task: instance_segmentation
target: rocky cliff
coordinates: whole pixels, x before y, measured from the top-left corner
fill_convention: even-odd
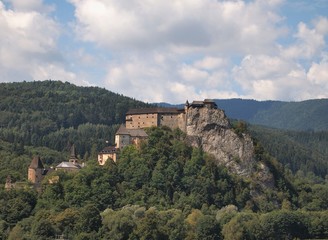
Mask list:
[[[213,155],[218,164],[222,164],[228,167],[232,172],[245,177],[252,177],[257,176],[261,182],[267,186],[273,185],[273,178],[267,167],[262,163],[260,163],[255,160],[254,149],[254,145],[250,135],[243,133],[238,135],[233,129],[223,110],[206,108],[194,108],[190,107],[186,113],[186,133],[192,145],[196,147],[201,147],[206,152]]]

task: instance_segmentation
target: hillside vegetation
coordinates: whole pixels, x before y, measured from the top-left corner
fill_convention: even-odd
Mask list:
[[[149,141],[137,149],[133,146],[125,147],[117,164],[110,161],[103,167],[95,165],[95,161],[89,161],[87,167],[76,173],[55,172],[49,178],[59,176],[60,181],[50,184],[45,178],[42,193],[38,195],[32,190],[16,190],[8,191],[0,190],[0,236],[4,239],[50,239],[59,233],[70,239],[274,239],[315,238],[324,238],[328,236],[327,213],[328,202],[325,196],[328,192],[327,185],[311,184],[303,180],[298,182],[281,171],[274,161],[270,160],[276,176],[281,175],[274,188],[267,189],[264,194],[250,194],[256,190],[254,183],[231,174],[224,167],[215,165],[212,158],[197,148],[193,148],[186,144],[185,136],[181,131],[164,128],[148,128]],[[286,181],[294,181],[295,185],[286,184]]]
[[[311,132],[307,131],[294,131],[274,129],[261,126],[250,125],[249,129],[252,136],[259,140],[264,149],[277,159],[277,160],[295,173],[304,174],[313,174],[325,178],[328,174],[328,131]]]
[[[0,83],[0,239],[53,239],[56,235],[61,234],[70,239],[234,239],[269,239],[328,238],[328,185],[323,178],[311,176],[310,171],[322,177],[325,173],[323,156],[328,155],[323,150],[326,143],[326,137],[316,133],[310,138],[294,133],[250,127],[249,131],[264,144],[256,142],[256,159],[266,163],[274,177],[274,186],[260,192],[258,183],[249,178],[241,178],[231,173],[225,168],[214,163],[212,156],[197,148],[191,148],[182,131],[165,128],[148,128],[149,140],[138,148],[130,146],[123,150],[117,163],[110,161],[103,167],[96,164],[97,153],[107,144],[113,144],[114,134],[120,123],[124,122],[125,113],[128,109],[149,107],[150,105],[95,87],[78,87],[71,84],[57,81]],[[80,159],[88,165],[77,173],[68,173],[56,171],[42,182],[43,191],[39,193],[30,188],[7,191],[3,188],[7,175],[11,175],[13,181],[26,181],[28,166],[33,156],[40,155],[45,166],[52,166],[67,160],[68,148],[74,142]],[[294,159],[293,150],[302,152],[304,146],[309,146],[322,157],[307,159],[300,153],[300,158]],[[289,169],[284,167],[268,154],[271,145],[282,155],[274,155],[285,165],[289,165],[295,173],[300,169],[307,172],[294,174]],[[240,134],[247,130],[247,125],[238,121],[233,130]],[[283,155],[284,151],[279,152],[280,140],[290,148],[291,153]],[[47,179],[59,176],[59,181],[51,184]],[[271,138],[279,139],[273,144],[269,143]],[[285,143],[287,136],[290,140]]]
[[[297,102],[266,101],[246,100],[240,99],[218,100],[217,98],[216,102],[220,108],[224,109],[228,117],[234,119],[241,119],[253,124],[262,125],[274,128],[305,131],[311,130],[312,131],[319,131],[328,130],[328,99],[320,99]]]
[[[131,108],[144,108],[151,105],[96,87],[79,87],[66,82],[54,81],[44,81],[42,82],[0,83],[0,139],[21,147],[25,146],[46,147],[60,152],[67,151],[70,144],[74,142],[78,149],[81,157],[88,156],[95,153],[105,146],[106,142],[113,143],[114,135],[119,124],[125,123],[125,113]]]

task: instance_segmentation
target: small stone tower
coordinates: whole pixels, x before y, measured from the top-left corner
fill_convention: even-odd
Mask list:
[[[28,180],[32,183],[36,185],[39,185],[43,179],[44,167],[39,156],[37,156],[33,158],[30,165],[28,169]]]
[[[10,189],[14,188],[14,184],[12,182],[11,177],[9,174],[6,179],[5,188],[6,190],[10,190]]]
[[[78,164],[79,161],[77,157],[76,152],[75,145],[73,144],[70,149],[70,155],[69,162],[73,163],[74,164]]]

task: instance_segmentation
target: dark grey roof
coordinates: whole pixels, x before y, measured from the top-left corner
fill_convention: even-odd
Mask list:
[[[116,151],[116,147],[114,146],[109,146],[105,147],[102,151],[99,152],[102,153],[115,153]]]
[[[132,137],[146,137],[148,136],[146,132],[142,129],[128,129],[123,125],[122,124],[116,133],[116,135],[130,135]]]
[[[43,169],[44,167],[41,161],[40,157],[37,156],[33,158],[29,167],[29,168],[36,169]]]
[[[202,105],[205,103],[202,101],[194,101],[190,104],[193,105]]]
[[[145,114],[165,113],[170,113],[177,114],[179,113],[179,109],[177,108],[144,108],[142,109],[131,109],[125,114],[128,115]]]
[[[193,101],[190,105],[190,106],[195,107],[203,107],[203,106],[208,104],[213,105],[216,109],[217,107],[217,105],[214,100],[210,99],[206,99],[203,101]]]

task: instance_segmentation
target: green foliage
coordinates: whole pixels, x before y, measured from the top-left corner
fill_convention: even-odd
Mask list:
[[[107,143],[113,144],[115,131],[124,120],[125,113],[131,108],[144,108],[150,105],[98,88],[86,88],[56,81],[0,84],[0,181],[2,187],[8,174],[14,182],[25,180],[27,168],[33,156],[40,155],[46,166],[54,165],[66,159],[70,144],[74,143],[81,158],[89,164],[77,173],[54,172],[42,182],[42,190],[39,194],[30,189],[0,191],[0,239],[52,239],[58,234],[70,239],[235,239],[265,239],[328,238],[327,218],[328,198],[327,184],[322,180],[327,174],[327,132],[292,132],[263,129],[251,126],[241,121],[232,123],[238,136],[250,130],[259,141],[255,143],[256,159],[266,163],[275,178],[275,187],[258,194],[256,183],[230,174],[226,168],[217,165],[212,158],[201,150],[189,146],[185,133],[178,129],[172,130],[165,127],[146,129],[150,139],[138,148],[130,146],[122,150],[118,162],[109,162],[104,166],[95,165],[97,154]],[[273,124],[277,127],[327,129],[327,121],[322,121],[327,115],[326,101],[301,102],[296,107],[285,103],[265,102],[265,107],[257,107],[253,101],[251,107],[239,111],[250,121],[258,121],[264,124]],[[304,106],[309,109],[302,119],[293,117],[303,112]],[[275,157],[288,168],[281,167],[267,152]],[[59,182],[49,183],[51,178],[58,178]]]
[[[327,238],[328,234],[327,219],[327,211],[321,212],[288,211],[284,210],[279,210],[268,213],[260,214],[259,213],[245,212],[238,213],[226,224],[223,227],[222,233],[225,239],[299,239],[306,239]]]
[[[36,203],[36,194],[32,191],[18,190],[14,190],[8,191],[0,190],[0,220],[4,220],[7,224],[14,225],[19,221],[29,216],[34,208]]]
[[[236,134],[240,137],[242,137],[242,135],[248,133],[247,124],[246,122],[242,121],[232,121],[232,127]]]
[[[257,126],[251,126],[249,128],[252,136],[256,138],[260,142],[263,147],[263,150],[267,152],[274,157],[281,163],[290,169],[295,173],[301,169],[306,175],[310,175],[312,173],[323,178],[328,174],[328,150],[327,146],[328,142],[328,131],[316,132],[300,132],[281,130],[273,129]]]
[[[328,99],[322,99],[310,100],[299,102],[264,101],[237,99],[231,99],[227,100],[215,100],[220,109],[224,109],[229,118],[243,120],[253,124],[263,125],[268,127],[293,130],[305,131],[309,130],[320,131],[324,131],[328,130]]]
[[[118,125],[124,122],[125,114],[130,108],[143,108],[152,106],[136,100],[95,87],[78,87],[67,82],[63,83],[58,81],[10,83],[0,83],[0,139],[14,144],[15,148],[15,152],[19,155],[24,152],[24,146],[38,146],[47,147],[62,152],[67,150],[67,144],[74,142],[82,158],[87,153],[91,154],[91,148],[92,144],[96,144],[98,151],[105,146],[106,141],[113,143],[114,135]]]

